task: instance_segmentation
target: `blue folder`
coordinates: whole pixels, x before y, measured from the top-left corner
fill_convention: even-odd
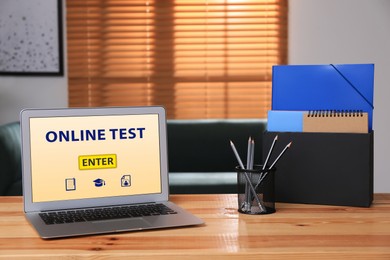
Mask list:
[[[272,110],[268,111],[268,116],[267,131],[272,132],[303,132],[303,120],[304,112],[302,111],[287,111]]]
[[[368,129],[372,130],[373,107],[374,64],[330,64],[328,65],[283,65],[273,66],[272,105],[272,110],[298,110],[302,111],[315,110],[361,110],[368,113],[369,124]]]

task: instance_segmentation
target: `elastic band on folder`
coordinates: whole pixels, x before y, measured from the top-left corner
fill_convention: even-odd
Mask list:
[[[360,96],[372,107],[370,108],[374,108],[373,104],[357,89],[359,88],[357,88],[349,81],[347,77],[346,77],[337,69],[335,65],[331,64],[330,64],[342,77]]]

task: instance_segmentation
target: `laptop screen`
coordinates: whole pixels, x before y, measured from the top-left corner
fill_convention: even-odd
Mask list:
[[[160,164],[159,114],[136,114],[128,115],[124,114],[40,117],[29,117],[31,181],[32,195],[32,202],[49,202],[67,200],[73,200],[145,194],[156,194],[161,193],[162,189]]]

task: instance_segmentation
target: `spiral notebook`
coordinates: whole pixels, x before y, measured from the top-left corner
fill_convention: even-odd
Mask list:
[[[368,133],[368,113],[360,111],[343,111],[327,110],[305,111],[294,111],[270,110],[268,113],[268,121],[267,130],[277,132],[311,132],[334,133]]]
[[[320,132],[343,133],[368,133],[368,114],[366,113],[355,111],[310,111],[305,113],[303,117],[303,132]]]

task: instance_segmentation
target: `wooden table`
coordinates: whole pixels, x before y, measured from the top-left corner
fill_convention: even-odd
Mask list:
[[[390,259],[390,194],[376,194],[372,207],[367,208],[276,203],[277,212],[269,215],[257,216],[244,215],[237,212],[237,201],[235,195],[173,195],[170,199],[205,220],[205,225],[194,227],[124,233],[52,240],[42,240],[25,219],[22,210],[22,197],[0,197],[0,258],[13,259],[17,258],[40,259],[48,258],[117,259],[152,259],[156,260],[171,259],[246,259]]]

